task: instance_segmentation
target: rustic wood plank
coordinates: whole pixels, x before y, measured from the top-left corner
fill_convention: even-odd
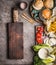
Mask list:
[[[23,23],[21,22],[17,23],[19,22],[14,22],[16,23],[9,23],[8,26],[8,30],[9,34],[8,32],[9,40],[8,47],[9,45],[8,49],[9,47],[8,52],[9,50],[8,58],[11,59],[23,59]]]

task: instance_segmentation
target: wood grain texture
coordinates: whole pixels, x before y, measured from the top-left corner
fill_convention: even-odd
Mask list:
[[[9,46],[8,44],[9,48],[9,52],[8,57],[10,59],[23,59],[23,23],[19,23],[15,22],[16,23],[9,23],[8,26],[8,30],[9,34],[8,32],[9,36]]]

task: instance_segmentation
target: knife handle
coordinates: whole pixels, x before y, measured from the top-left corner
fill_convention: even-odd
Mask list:
[[[13,11],[13,20],[14,22],[18,22],[19,15],[18,14],[18,8],[14,8]]]

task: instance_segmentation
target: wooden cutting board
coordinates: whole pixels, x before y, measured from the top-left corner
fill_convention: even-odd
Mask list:
[[[8,26],[8,40],[9,38],[8,43],[8,58],[11,59],[23,59],[23,23],[21,22],[16,22],[12,23],[8,23],[7,28]]]

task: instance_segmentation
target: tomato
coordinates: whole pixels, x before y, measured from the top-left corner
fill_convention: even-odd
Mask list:
[[[40,32],[43,32],[43,28],[42,26]]]
[[[43,42],[42,35],[43,37],[43,26],[38,26],[40,27],[37,27],[36,39],[36,41],[38,44],[42,44]]]
[[[43,43],[43,39],[41,38],[36,38],[36,42],[39,44],[42,44]]]
[[[37,27],[37,31],[42,32],[43,32],[43,27],[39,26],[41,27]]]
[[[40,31],[41,29],[40,25],[38,28],[37,26],[37,31]]]
[[[42,37],[42,33],[37,32],[36,35],[36,37]]]

